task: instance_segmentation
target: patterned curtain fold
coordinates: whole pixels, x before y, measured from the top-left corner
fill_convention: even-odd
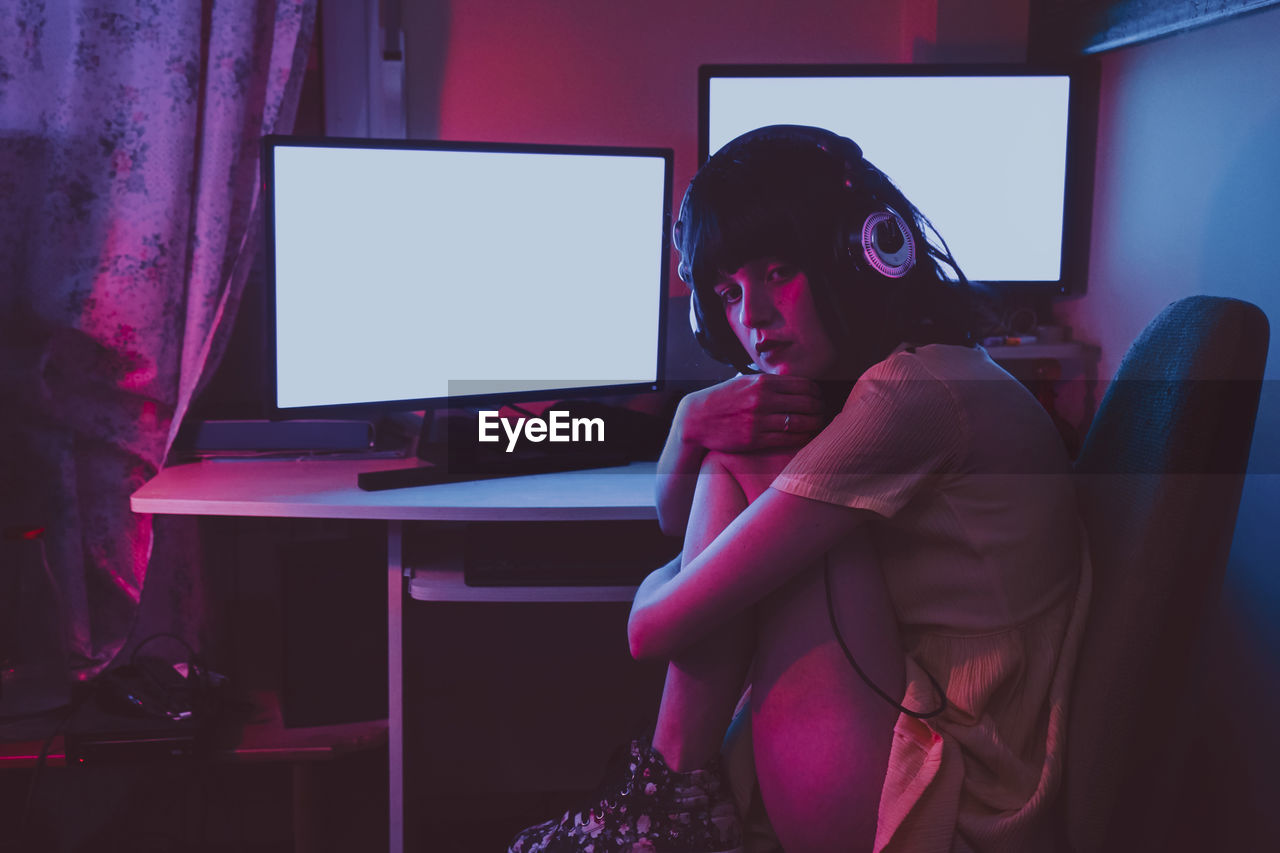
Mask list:
[[[291,129],[311,41],[317,0],[4,0],[0,5],[0,465],[0,524],[44,526],[45,556],[69,623],[70,670],[78,679],[95,675],[120,651],[133,629],[148,572],[195,572],[192,555],[157,551],[152,518],[131,514],[128,495],[158,471],[186,409],[221,354],[257,244],[259,219],[259,136]],[[170,578],[171,587],[198,596],[199,583]],[[166,536],[167,548],[192,550],[194,543]],[[185,602],[182,610],[196,613],[199,603]]]

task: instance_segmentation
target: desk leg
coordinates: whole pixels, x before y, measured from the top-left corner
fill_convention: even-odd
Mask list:
[[[404,750],[403,703],[402,630],[404,573],[402,556],[403,522],[393,520],[388,522],[388,540],[387,544],[388,566],[387,584],[388,602],[388,749],[389,783],[389,853],[404,853],[404,786],[403,763]]]

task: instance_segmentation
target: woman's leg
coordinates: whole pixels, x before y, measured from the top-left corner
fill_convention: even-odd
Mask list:
[[[759,650],[753,670],[752,715],[754,756],[764,803],[774,828],[788,853],[837,850],[870,851],[874,843],[878,810],[898,711],[864,683],[848,663],[830,625],[822,565],[814,565],[761,604],[759,611]],[[901,698],[904,688],[904,661],[896,619],[870,537],[862,527],[829,554],[833,598],[841,633],[863,671],[888,695]]]
[[[865,673],[888,695],[901,698],[904,688],[903,655],[897,621],[867,527],[857,528],[819,564],[815,564],[694,651],[699,668],[671,666],[657,730],[669,732],[675,744],[683,737],[691,754],[705,755],[719,743],[750,664],[752,685],[751,727],[755,763],[765,807],[786,851],[871,850],[897,711],[860,680],[848,662],[831,630],[823,568],[830,565],[833,599],[842,636]],[[789,460],[791,453],[708,456],[706,477],[701,477],[684,558],[692,559],[750,502],[765,490]],[[697,733],[697,749],[692,749],[692,731]]]
[[[755,648],[755,616],[750,611],[718,627],[710,637],[670,662],[651,750],[640,742],[632,743],[628,775],[592,795],[600,799],[517,833],[507,853],[563,853],[591,848],[616,853],[655,841],[670,848],[716,851],[740,850],[741,826],[720,773],[711,769],[744,686]],[[692,560],[749,504],[747,494],[715,453],[704,459],[685,536],[683,560]]]
[[[727,727],[743,689],[755,649],[755,615],[749,611],[731,619],[703,641],[670,661],[652,744],[674,770],[690,770],[705,767],[718,753]],[[742,486],[725,465],[726,457],[711,453],[704,462],[699,476],[684,542],[682,561],[687,565],[749,504]]]

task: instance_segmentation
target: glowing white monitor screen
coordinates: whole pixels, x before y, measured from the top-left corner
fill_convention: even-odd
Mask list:
[[[711,76],[706,82],[704,111],[710,153],[745,131],[774,123],[821,126],[857,141],[867,159],[886,173],[939,231],[969,279],[987,282],[1058,282],[1062,265],[1070,77],[1065,75],[959,76]]]
[[[657,382],[665,267],[664,234],[669,202],[669,151],[651,149],[499,150],[490,147],[365,147],[268,141],[269,191],[273,233],[275,407],[285,409],[439,399],[481,394],[563,393],[586,388]]]

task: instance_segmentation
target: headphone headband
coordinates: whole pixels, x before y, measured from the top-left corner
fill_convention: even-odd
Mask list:
[[[846,173],[852,172],[863,160],[862,148],[853,140],[822,128],[800,125],[770,125],[742,134],[723,147],[722,151],[731,152],[738,147],[765,142],[771,142],[811,144],[834,158],[843,159]]]
[[[846,197],[840,205],[847,209],[837,217],[833,239],[833,260],[837,267],[848,266],[852,274],[841,278],[859,279],[864,272],[892,280],[907,276],[917,260],[916,242],[907,220],[872,191],[868,193],[861,176],[879,176],[878,171],[865,160],[861,147],[852,140],[825,129],[798,125],[771,125],[745,133],[723,146],[702,168],[730,168],[743,165],[758,146],[774,144],[792,147],[795,151],[818,150],[841,165],[838,190]],[[686,191],[673,227],[674,244],[681,253],[676,273],[691,289],[690,321],[696,340],[715,358],[746,372],[753,367],[745,351],[728,329],[707,316],[694,283],[692,265],[683,251],[683,241],[689,198],[697,181],[696,176]]]

